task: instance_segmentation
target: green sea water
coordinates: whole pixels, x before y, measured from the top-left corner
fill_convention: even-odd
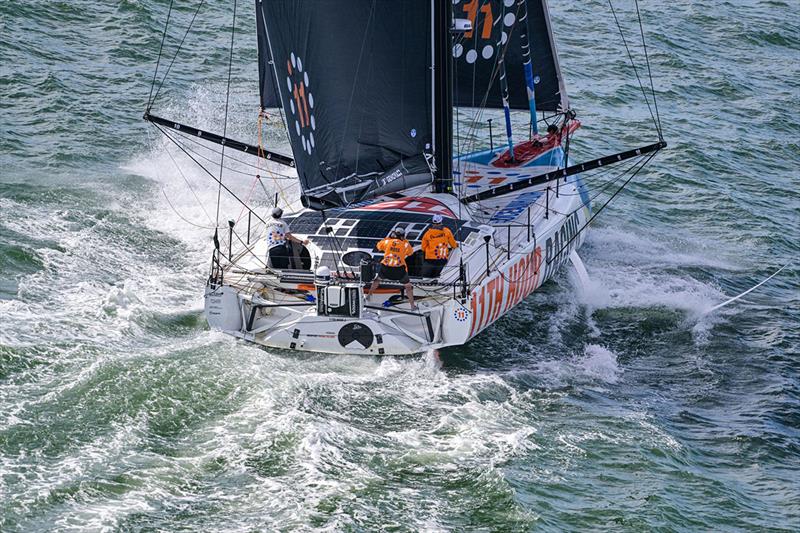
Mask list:
[[[795,531],[800,529],[800,81],[800,8],[795,1],[685,1],[641,3],[664,134],[670,146],[601,214],[582,251],[592,283],[581,290],[565,270],[466,346],[415,357],[328,356],[256,349],[209,330],[202,313],[202,289],[209,265],[216,185],[142,122],[169,2],[147,0],[0,1],[0,531]],[[550,2],[558,49],[572,104],[584,124],[575,139],[575,157],[587,158],[653,142],[656,135],[606,2]],[[158,113],[219,132],[222,126],[232,2],[210,2],[201,12],[155,104]],[[239,3],[229,134],[254,142],[258,108],[253,3]],[[164,54],[168,65],[197,4],[177,1]],[[795,262],[771,282],[714,315],[702,311],[748,288],[791,260]],[[268,203],[247,176],[229,172],[225,182],[256,206]],[[631,2],[613,2],[632,44],[638,30]],[[269,146],[287,153],[286,137],[276,125],[266,140]],[[222,216],[238,218],[241,208],[225,198]],[[280,180],[288,195],[297,190],[292,180]]]

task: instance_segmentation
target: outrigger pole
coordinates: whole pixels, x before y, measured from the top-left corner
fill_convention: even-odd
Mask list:
[[[606,156],[526,179],[506,185],[493,188],[462,198],[462,203],[470,203],[477,202],[546,183],[555,180],[623,161],[632,158],[659,151],[668,145],[663,140],[656,143],[635,149]]]
[[[285,166],[291,167],[295,167],[294,159],[288,156],[274,152],[269,151],[262,148],[213,133],[202,130],[170,120],[150,114],[149,111],[144,114],[143,118],[148,121],[158,125],[191,135],[232,149],[251,154],[260,156],[266,159]]]

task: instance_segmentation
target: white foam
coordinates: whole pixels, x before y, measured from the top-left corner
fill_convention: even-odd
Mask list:
[[[623,370],[620,366],[616,354],[607,348],[597,344],[587,344],[580,355],[570,357],[559,354],[554,357],[538,361],[534,364],[533,368],[536,378],[542,380],[548,388],[558,389],[568,385],[612,385],[617,383],[622,376]]]
[[[574,316],[577,309],[568,304],[575,302],[587,308],[589,318],[596,309],[630,307],[636,308],[661,307],[681,310],[696,315],[724,296],[717,287],[704,281],[699,280],[679,269],[689,267],[736,268],[734,264],[724,259],[724,254],[714,254],[713,258],[706,257],[709,252],[696,243],[690,244],[666,241],[634,232],[603,228],[599,229],[592,228],[589,234],[589,245],[581,251],[589,274],[589,281],[584,286],[574,281],[561,291],[557,297],[560,308],[566,303],[563,312],[567,317]],[[594,324],[590,323],[596,336],[599,332]]]
[[[577,359],[576,363],[582,370],[585,375],[597,380],[612,384],[617,382],[622,372],[621,368],[619,367],[616,354],[602,346],[594,344],[590,344],[585,347],[585,353],[583,357]]]

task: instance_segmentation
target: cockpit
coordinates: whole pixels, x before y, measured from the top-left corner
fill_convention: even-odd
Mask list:
[[[314,258],[306,247],[292,242],[293,268],[307,270],[325,265],[333,272],[358,272],[362,260],[381,259],[382,253],[377,250],[376,245],[394,230],[401,227],[405,230],[405,236],[415,250],[414,254],[406,260],[410,277],[421,277],[424,254],[420,248],[422,236],[431,225],[433,214],[442,214],[443,225],[449,228],[458,242],[464,242],[479,229],[471,223],[457,218],[446,206],[431,198],[404,198],[360,207],[345,209],[333,209],[325,212],[309,211],[284,218],[293,234],[306,236],[318,251]]]

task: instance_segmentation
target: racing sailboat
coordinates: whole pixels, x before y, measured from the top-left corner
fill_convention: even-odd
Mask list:
[[[270,347],[331,353],[408,354],[465,343],[503,316],[554,275],[568,259],[579,262],[576,251],[586,239],[586,227],[601,208],[593,210],[583,174],[628,160],[626,184],[666,144],[659,133],[655,143],[577,164],[569,164],[569,141],[580,125],[567,96],[545,0],[405,0],[399,3],[373,0],[255,0],[261,109],[279,109],[285,117],[292,157],[154,115],[149,102],[145,117],[178,146],[191,136],[227,149],[247,152],[269,164],[293,169],[302,191],[296,198],[275,197],[268,208],[248,208],[247,227],[237,222],[215,230],[210,274],[204,294],[208,325],[243,340]],[[406,261],[416,306],[412,306],[402,284],[384,279],[370,296],[367,292],[382,254],[376,244],[400,228],[416,252]],[[421,240],[437,214],[459,243],[436,278],[423,277]],[[288,263],[279,267],[269,261],[267,232],[273,227],[270,211],[274,206],[286,211],[282,219],[296,242],[288,242]],[[505,132],[497,140],[485,112],[505,121]],[[530,117],[523,132],[513,127],[512,112]],[[219,178],[208,172],[226,192],[234,193]]]

